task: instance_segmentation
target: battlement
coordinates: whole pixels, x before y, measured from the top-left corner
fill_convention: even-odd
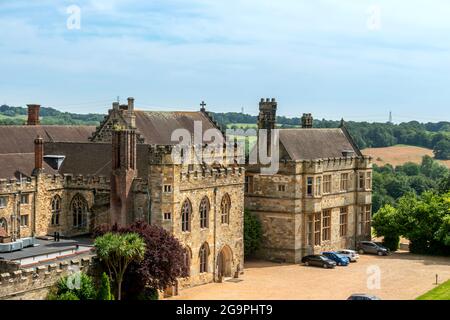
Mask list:
[[[319,172],[324,171],[338,170],[361,169],[370,169],[372,166],[372,158],[366,156],[362,157],[354,156],[346,157],[338,157],[328,158],[313,160],[303,160],[296,162],[302,165],[303,171],[311,171],[311,170]]]
[[[0,179],[0,193],[12,193],[20,191],[25,192],[29,191],[30,192],[35,190],[36,181],[36,177],[32,177],[28,179],[23,179],[22,181],[15,179]]]
[[[90,175],[84,176],[82,175],[64,174],[63,178],[64,180],[64,187],[73,188],[87,188],[92,189],[90,188],[109,189],[110,187],[110,178],[103,176],[98,176]]]
[[[27,268],[23,268],[10,272],[0,273],[0,299],[6,299],[21,296],[26,296],[34,294],[39,296],[30,296],[27,298],[44,299],[50,287],[57,283],[61,277],[80,271],[87,272],[94,263],[94,256],[85,256],[87,257],[75,258],[70,260],[66,260],[50,264]]]
[[[210,179],[218,180],[219,179],[236,178],[245,175],[245,169],[242,167],[226,167],[228,168],[212,169],[197,170],[189,171],[184,171],[180,173],[181,181],[196,181]]]

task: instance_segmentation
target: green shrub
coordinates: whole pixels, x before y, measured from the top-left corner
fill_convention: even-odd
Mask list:
[[[97,300],[114,300],[112,295],[111,293],[111,289],[109,277],[107,276],[105,272],[103,272],[101,277],[101,281],[100,286],[97,297]]]
[[[157,300],[159,299],[159,295],[157,290],[153,288],[147,288],[137,296],[137,300]]]
[[[72,292],[68,291],[60,295],[55,299],[57,300],[80,300],[76,294]]]
[[[262,228],[261,223],[257,217],[253,215],[246,209],[244,212],[244,253],[246,257],[252,256],[256,251],[260,248],[262,239]]]
[[[83,272],[79,272],[62,278],[59,280],[56,286],[56,293],[55,293],[58,298],[63,295],[69,292],[74,294],[80,300],[94,300],[97,296],[95,287],[92,278]]]
[[[383,240],[383,245],[391,251],[394,252],[398,250],[399,246],[400,237],[398,236],[385,236]]]

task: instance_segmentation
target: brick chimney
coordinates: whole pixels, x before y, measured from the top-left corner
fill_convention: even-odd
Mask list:
[[[301,119],[301,122],[302,128],[312,128],[313,126],[313,118],[311,114],[312,113],[304,113]]]
[[[44,144],[43,140],[39,135],[34,141],[34,146],[35,146],[34,150],[35,156],[35,163],[34,172],[42,171],[43,167],[43,162]]]
[[[112,225],[116,224],[123,227],[127,225],[132,219],[133,202],[132,185],[137,174],[136,165],[136,134],[134,129],[125,129],[123,130],[114,130],[112,138],[112,165],[111,188],[110,206],[111,210],[110,224]]]
[[[29,104],[27,105],[28,109],[28,116],[27,125],[39,125],[40,123],[39,117],[40,111],[40,105],[36,104]]]

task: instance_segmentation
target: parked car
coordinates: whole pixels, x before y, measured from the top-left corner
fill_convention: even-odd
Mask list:
[[[378,297],[373,295],[363,294],[352,294],[351,296],[346,299],[349,300],[382,300]]]
[[[322,256],[323,255],[332,260],[335,261],[338,266],[347,266],[349,263],[349,258],[346,257],[335,252],[322,252]]]
[[[309,255],[302,258],[302,263],[303,263],[307,266],[311,265],[315,266],[319,266],[325,268],[333,268],[336,266],[336,262],[330,259],[323,255]]]
[[[356,251],[348,249],[344,249],[336,251],[336,253],[342,255],[346,257],[351,261],[349,262],[355,262],[359,259],[359,255]]]
[[[360,243],[359,241],[357,248],[359,253],[361,254],[368,253],[372,254],[376,254],[380,256],[389,254],[389,249],[386,248],[381,245],[371,241],[361,241]]]

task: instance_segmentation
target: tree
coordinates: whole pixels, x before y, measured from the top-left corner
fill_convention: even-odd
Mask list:
[[[103,272],[101,277],[101,281],[99,291],[97,296],[97,300],[114,300],[112,294],[111,295],[110,281],[108,275],[104,272]]]
[[[111,231],[119,234],[131,232],[139,234],[144,239],[146,247],[143,259],[139,261],[133,261],[125,274],[123,285],[124,289],[124,299],[143,299],[143,295],[149,299],[154,295],[154,290],[163,290],[174,283],[177,279],[189,276],[188,272],[187,257],[189,259],[189,253],[173,235],[159,226],[151,225],[143,221],[137,221],[130,226],[125,228],[118,228],[114,226]],[[97,233],[107,232],[106,228],[98,228]]]
[[[145,248],[146,248],[144,240],[136,233],[128,233],[120,234],[109,232],[95,239],[95,245],[99,259],[105,263],[108,269],[110,276],[114,275],[115,280],[117,287],[117,299],[121,300],[122,283],[124,275],[129,265],[134,261],[140,261],[144,258]]]
[[[262,229],[261,224],[258,218],[250,213],[247,209],[244,212],[244,253],[246,257],[248,257],[254,254],[260,248],[262,239]]]
[[[449,160],[450,158],[450,140],[448,137],[444,137],[443,139],[436,143],[436,144],[433,149],[434,154],[436,159],[445,160]]]
[[[390,205],[386,205],[377,212],[374,216],[372,222],[372,226],[374,229],[377,236],[384,236],[383,244],[392,251],[396,251],[398,249],[400,236],[402,233],[401,227],[398,222],[398,214],[395,208]]]

